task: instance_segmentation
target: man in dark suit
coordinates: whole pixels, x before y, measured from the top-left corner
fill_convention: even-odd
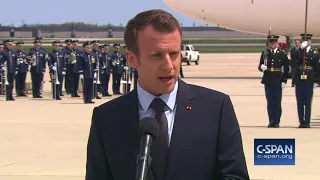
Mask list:
[[[228,95],[202,87],[187,84],[179,79],[181,56],[180,58],[181,29],[177,20],[170,14],[162,10],[143,11],[128,22],[125,32],[125,42],[127,46],[127,58],[129,66],[138,70],[139,76],[137,87],[129,93],[101,105],[93,109],[92,123],[88,142],[86,172],[86,180],[130,180],[135,178],[136,170],[136,161],[139,150],[140,139],[139,134],[139,120],[145,117],[155,117],[160,127],[159,136],[153,141],[151,149],[152,164],[150,170],[156,180],[232,180],[249,180],[245,158],[243,150],[240,130],[231,100]]]

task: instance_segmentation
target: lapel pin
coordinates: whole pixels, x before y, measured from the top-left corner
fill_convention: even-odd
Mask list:
[[[187,106],[187,110],[191,110],[191,106]]]

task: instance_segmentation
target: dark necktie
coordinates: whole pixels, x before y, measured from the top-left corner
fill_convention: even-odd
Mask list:
[[[151,149],[152,165],[152,170],[155,177],[155,180],[164,180],[165,169],[166,165],[169,138],[168,133],[168,124],[167,119],[165,113],[165,104],[163,100],[159,98],[155,98],[151,104],[150,106],[155,112],[155,119],[158,121],[159,125],[159,136],[153,141]]]

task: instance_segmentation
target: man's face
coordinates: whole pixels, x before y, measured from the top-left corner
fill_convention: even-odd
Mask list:
[[[76,49],[78,48],[78,43],[73,43],[72,46],[75,50]]]
[[[91,51],[91,46],[85,46],[84,50],[88,53],[92,52]]]
[[[72,48],[72,43],[66,43],[66,47],[70,49]]]
[[[300,41],[298,40],[295,41],[295,46],[298,47],[302,46],[301,45]]]
[[[275,48],[277,47],[277,42],[276,41],[272,41],[271,43],[270,41],[270,47],[274,49]]]
[[[106,53],[110,50],[108,48],[107,45],[104,49],[103,47],[103,51]]]
[[[7,44],[6,42],[6,47],[11,50],[13,46],[13,43],[12,42],[8,42]]]
[[[41,45],[40,43],[36,43],[35,46],[36,49],[40,49]]]
[[[61,50],[60,49],[60,44],[57,43],[53,45],[54,49],[57,51]]]
[[[99,50],[99,45],[100,44],[96,43],[92,45],[93,49],[95,50]]]
[[[120,47],[117,46],[115,47],[114,48],[116,52],[120,52]]]
[[[20,45],[17,45],[17,49],[20,51],[24,50],[23,49],[23,45],[22,44],[18,44]]]
[[[128,62],[131,67],[137,69],[139,76],[139,83],[145,90],[154,95],[167,94],[173,91],[176,82],[179,76],[181,60],[180,54],[181,36],[178,30],[170,33],[164,33],[155,31],[152,26],[148,26],[143,30],[139,32],[137,41],[139,49],[139,58],[135,54],[128,50],[126,54],[127,56]]]

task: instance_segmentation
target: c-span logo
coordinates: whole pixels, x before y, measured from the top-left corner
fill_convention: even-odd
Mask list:
[[[295,139],[254,139],[254,165],[295,165]]]

